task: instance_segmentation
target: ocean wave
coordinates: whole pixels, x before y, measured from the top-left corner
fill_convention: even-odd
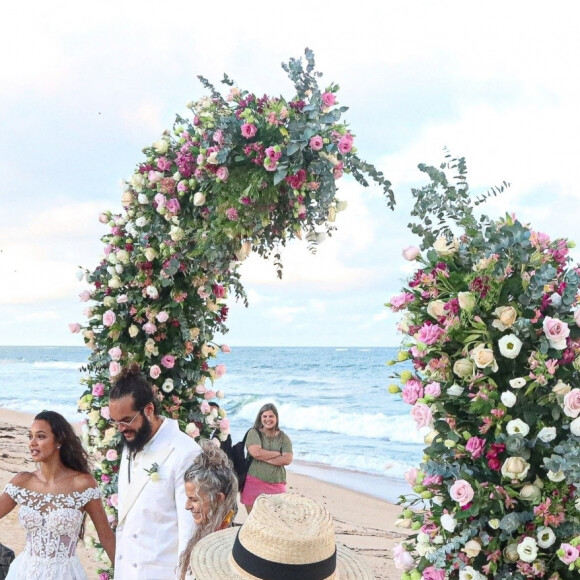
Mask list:
[[[79,370],[84,363],[80,362],[66,361],[36,361],[31,365],[37,368],[57,369],[70,370]]]

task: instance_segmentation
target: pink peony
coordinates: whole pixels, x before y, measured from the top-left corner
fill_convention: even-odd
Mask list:
[[[79,333],[81,329],[81,325],[78,323],[69,323],[68,326],[71,333]]]
[[[112,326],[115,322],[116,321],[116,317],[115,313],[111,310],[107,310],[103,315],[103,324],[108,327]]]
[[[217,365],[216,364],[215,370],[217,378],[218,377],[222,377],[226,372],[226,365],[222,363]]]
[[[317,151],[321,150],[324,146],[324,142],[322,137],[318,135],[314,136],[310,139],[310,146],[312,150]]]
[[[425,427],[430,425],[432,421],[432,412],[429,406],[423,403],[416,403],[412,408],[410,413],[412,417],[415,421],[418,429]]]
[[[486,440],[473,436],[468,440],[466,445],[466,449],[471,455],[475,459],[482,455],[485,448]]]
[[[257,129],[256,126],[250,123],[244,123],[241,127],[241,132],[243,137],[247,139],[252,138],[257,133]]]
[[[103,473],[100,478],[101,482],[106,483],[104,484],[110,483],[111,479],[109,475]]]
[[[92,395],[96,397],[101,397],[105,394],[105,389],[104,384],[100,383],[95,383],[97,384],[93,385],[92,391]]]
[[[118,452],[114,449],[109,449],[106,453],[105,458],[106,456],[106,460],[112,462],[117,461],[118,457]]]
[[[173,355],[167,354],[161,358],[161,363],[165,368],[170,369],[174,367],[175,363],[175,358]]]
[[[460,506],[464,506],[471,502],[474,496],[474,492],[472,487],[470,483],[463,479],[459,479],[452,485],[449,491],[450,496],[454,501],[458,502]]]
[[[157,365],[153,365],[150,369],[149,373],[151,377],[151,378],[156,379],[160,376],[161,372],[161,370],[159,366]]]
[[[326,92],[321,95],[322,101],[324,106],[327,107],[333,106],[336,102],[336,98],[334,94],[330,92]]]
[[[109,499],[110,503],[113,507],[117,507],[118,505],[118,495],[117,493],[113,493]],[[108,576],[107,577],[108,579]]]
[[[556,318],[545,317],[543,324],[543,330],[549,342],[551,347],[557,350],[563,350],[566,346],[566,338],[570,335],[570,330],[567,323],[563,322]]]

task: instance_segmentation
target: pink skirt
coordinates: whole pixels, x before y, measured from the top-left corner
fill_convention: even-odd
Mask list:
[[[268,483],[248,474],[245,483],[243,490],[240,497],[242,505],[252,506],[257,498],[260,494],[277,494],[286,492],[286,483]]]

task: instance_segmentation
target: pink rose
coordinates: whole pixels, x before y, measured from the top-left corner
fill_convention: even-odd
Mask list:
[[[226,344],[225,344],[221,346],[221,351],[225,353],[229,353],[231,352],[231,348]]]
[[[393,550],[393,558],[396,569],[407,571],[413,569],[416,565],[415,561],[413,557],[402,545],[403,544],[398,544]]]
[[[150,335],[155,333],[157,329],[157,327],[152,322],[148,322],[142,326],[145,333]]]
[[[110,410],[108,406],[106,406],[101,408],[100,414],[103,418],[107,420],[107,421],[110,420]]]
[[[68,326],[71,333],[79,333],[81,329],[81,325],[78,323],[69,323]]]
[[[109,449],[106,453],[106,460],[112,462],[117,461],[118,457],[118,455],[117,451],[113,449]]]
[[[574,312],[574,320],[576,324],[576,325],[580,327],[580,309],[579,309]]]
[[[166,199],[166,198],[163,194],[159,193],[157,193],[154,198],[154,202],[156,203],[157,207],[157,209],[161,209],[165,207]]]
[[[212,290],[216,298],[224,298],[226,294],[226,291],[223,285],[219,284],[214,284],[212,288]]]
[[[314,136],[310,139],[310,146],[312,150],[317,151],[321,150],[324,146],[324,142],[322,137],[318,135]]]
[[[329,92],[324,92],[321,96],[323,104],[325,107],[329,107],[334,105],[336,101],[336,98],[334,94]]]
[[[175,198],[170,198],[166,203],[166,207],[169,212],[173,214],[177,214],[180,211],[181,207],[179,201]]]
[[[414,261],[420,254],[420,249],[414,246],[409,246],[405,248],[404,248],[402,252],[402,256],[407,260],[410,261]]]
[[[162,323],[166,322],[169,318],[169,316],[167,312],[165,311],[161,311],[156,315],[156,319],[161,323]]]
[[[471,502],[474,496],[474,492],[472,486],[465,480],[461,479],[456,481],[451,487],[449,491],[450,496],[454,501],[458,502],[460,506],[464,506]]]
[[[412,467],[407,471],[405,472],[404,477],[411,487],[415,486],[416,484],[418,473],[418,468],[414,467]]]
[[[219,419],[218,423],[220,430],[226,432],[224,431],[229,431],[230,428],[230,424],[229,419],[225,418],[224,418],[220,420]]]
[[[418,341],[423,343],[427,345],[432,345],[436,343],[444,332],[444,330],[439,326],[435,324],[431,324],[425,323],[419,330],[415,335],[415,337]]]
[[[575,547],[570,544],[566,543],[562,543],[557,553],[561,561],[568,565],[574,563],[576,559],[580,558],[580,551]]]
[[[436,569],[435,567],[431,566],[424,569],[422,573],[422,577],[421,580],[445,580],[445,571],[440,569]]]
[[[109,372],[111,377],[117,376],[121,371],[122,368],[120,364],[116,361],[112,361],[109,366]]]
[[[414,379],[407,381],[403,388],[402,395],[402,400],[406,403],[412,405],[416,403],[418,399],[423,397],[423,388],[421,382],[417,380]]]
[[[120,360],[120,359],[122,355],[122,351],[120,347],[112,347],[107,353],[111,356],[112,360],[116,361]]]
[[[175,363],[175,357],[169,354],[165,354],[161,359],[161,363],[165,368],[170,369],[174,367]]]
[[[466,449],[471,455],[474,459],[480,457],[484,450],[486,442],[485,440],[474,436],[468,440],[466,445]]]
[[[149,373],[151,377],[151,378],[156,379],[160,376],[161,372],[161,370],[159,366],[157,365],[153,365],[150,369]]]
[[[207,392],[207,388],[203,385],[202,384],[198,384],[197,386],[196,384],[195,390],[196,394],[204,394]]]
[[[216,364],[215,370],[217,378],[218,377],[222,377],[226,372],[226,365],[222,363],[217,365]]]
[[[104,395],[105,391],[105,389],[104,384],[100,383],[95,383],[97,384],[93,385],[92,391],[92,395],[96,397],[100,397]]]
[[[85,290],[79,294],[79,297],[82,302],[86,302],[86,301],[90,300],[90,298],[91,294],[89,290]]]
[[[558,350],[562,350],[566,348],[566,338],[570,335],[570,330],[567,323],[563,322],[556,318],[546,317],[543,322],[543,330],[549,342],[551,347]]]
[[[412,408],[410,413],[412,417],[415,421],[418,429],[425,427],[430,425],[432,421],[432,412],[429,406],[423,403],[416,403]]]
[[[436,398],[440,396],[441,392],[441,387],[439,382],[432,382],[425,387],[425,395],[429,395]]]
[[[229,176],[229,172],[227,167],[223,166],[219,167],[216,173],[216,177],[225,183],[228,180]]]
[[[257,129],[256,126],[250,123],[244,123],[241,127],[241,132],[243,137],[247,139],[252,138],[257,133]]]
[[[215,391],[209,390],[204,393],[204,397],[207,401],[208,400],[215,398],[216,394]]]
[[[110,500],[110,504],[114,507],[117,507],[118,505],[118,495],[119,494],[115,493],[111,495],[109,499]],[[108,579],[108,576],[107,577]]]
[[[103,324],[108,327],[112,326],[115,322],[116,321],[116,317],[115,313],[111,310],[107,310],[103,315]]]
[[[568,416],[574,418],[578,417],[580,413],[580,388],[575,388],[570,391],[564,396],[563,407],[564,413]]]
[[[212,408],[206,400],[203,400],[200,405],[200,409],[201,413],[205,414],[209,414],[210,413]]]

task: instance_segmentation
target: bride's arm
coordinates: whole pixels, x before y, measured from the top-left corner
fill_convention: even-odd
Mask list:
[[[101,499],[94,499],[87,503],[85,507],[86,511],[93,522],[98,535],[99,541],[105,550],[112,564],[114,565],[115,559],[115,535],[109,524]]]

